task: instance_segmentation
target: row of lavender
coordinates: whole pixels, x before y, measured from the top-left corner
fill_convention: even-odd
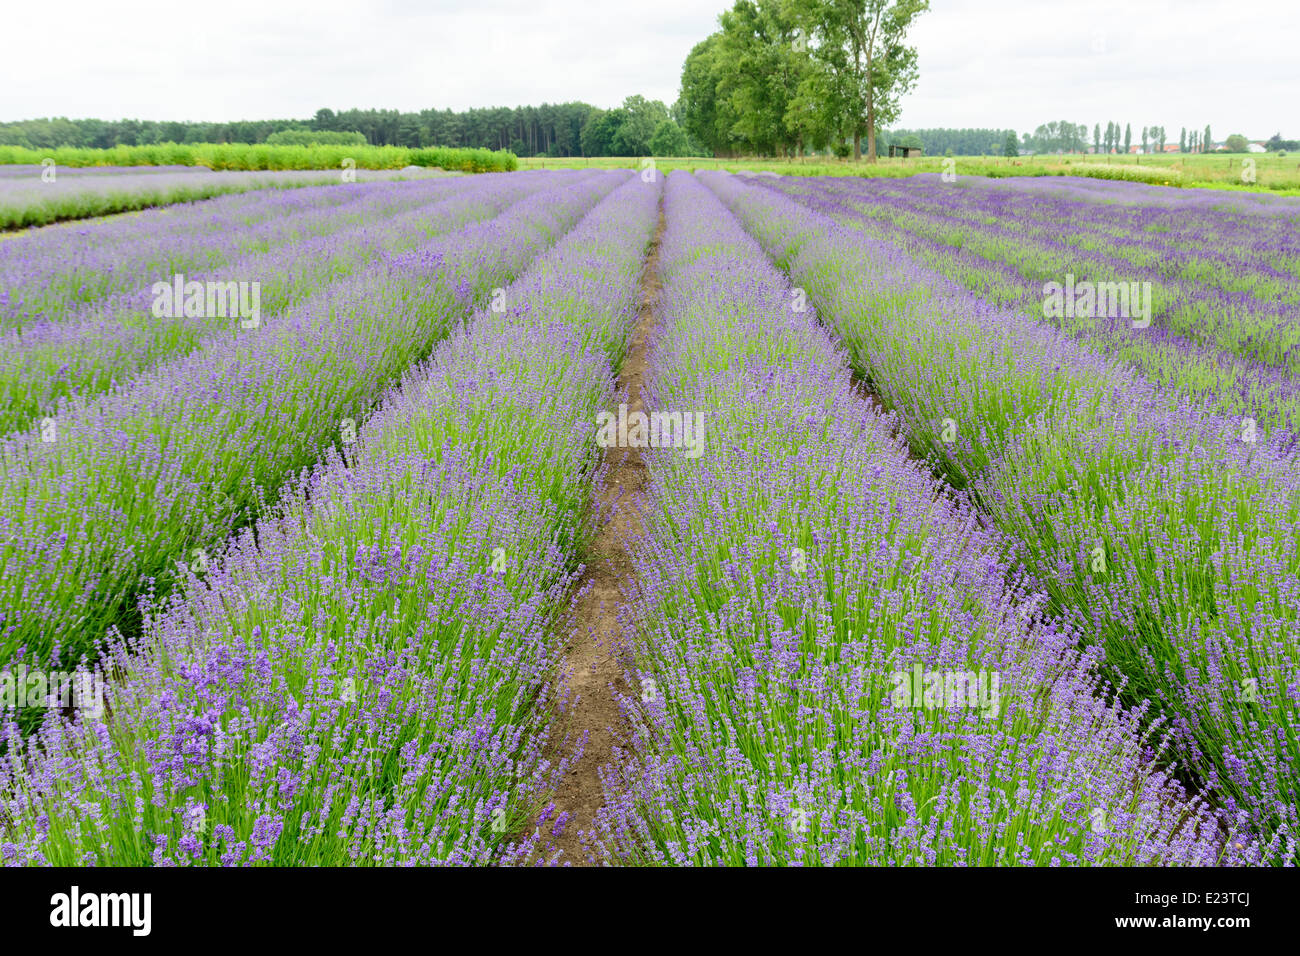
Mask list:
[[[271,326],[215,339],[190,355],[161,364],[94,401],[74,400],[53,420],[0,441],[0,662],[30,655],[43,665],[53,657],[72,662],[90,650],[112,624],[133,630],[138,596],[157,587],[165,591],[183,568],[206,564],[205,552],[253,516],[294,472],[319,460],[331,446],[348,443],[384,389],[498,288],[506,284],[615,186],[618,179],[599,172],[552,176],[550,187],[507,205],[503,213],[376,262],[300,303]],[[518,187],[499,179],[480,188],[505,190],[514,199]]]
[[[7,864],[461,864],[545,859],[546,835],[564,825],[544,803],[579,742],[556,741],[546,705],[558,660],[553,621],[572,581],[591,482],[599,472],[595,416],[613,400],[613,371],[632,328],[641,260],[654,226],[659,187],[623,174],[606,174],[598,186],[578,178],[543,197],[550,208],[589,205],[593,193],[623,182],[523,276],[482,309],[394,390],[347,454],[333,453],[295,484],[275,512],[231,540],[205,576],[188,575],[187,592],[149,610],[143,653],[113,641],[110,662],[125,678],[110,689],[107,723],[48,716],[37,737],[25,739],[11,723],[1,777],[0,852]],[[521,219],[494,237],[506,255],[531,245]]]
[[[902,186],[901,181],[852,180],[842,184],[819,179],[809,183],[813,188],[864,204],[864,211],[881,218],[905,211],[917,214],[933,227],[950,229],[945,238],[959,235],[993,241],[1006,239],[1033,249],[1039,268],[1048,267],[1053,256],[1070,261],[1081,278],[1118,276],[1151,281],[1157,286],[1157,315],[1172,329],[1234,351],[1242,351],[1272,363],[1286,363],[1287,349],[1297,341],[1288,337],[1288,318],[1294,319],[1300,302],[1300,201],[1284,200],[1256,213],[1234,212],[1209,203],[1185,203],[1173,208],[1137,203],[1125,206],[1042,190],[1014,190],[974,176],[948,183],[938,176],[923,176]],[[1131,195],[1150,194],[1152,187],[1125,183]]]
[[[622,703],[636,731],[626,762],[610,775],[595,838],[613,860],[685,865],[852,864],[890,865],[1167,864],[1250,860],[1257,851],[1238,833],[1225,845],[1217,817],[1155,767],[1157,740],[1141,733],[1137,716],[1105,701],[1091,652],[1035,611],[1045,596],[1006,582],[1015,576],[997,556],[997,540],[906,456],[885,419],[855,394],[845,357],[744,230],[701,183],[676,173],[668,184],[661,322],[648,388],[656,411],[702,413],[708,425],[708,455],[698,463],[670,449],[649,450],[648,537],[634,559],[641,588],[628,614],[637,652],[627,680],[642,693]],[[954,695],[952,675],[969,677],[967,688]]]
[[[479,185],[477,178],[399,184],[359,183],[346,188],[316,187],[285,191],[256,191],[202,202],[148,210],[132,216],[52,227],[0,243],[0,328],[17,329],[74,315],[80,307],[134,294],[160,274],[195,273],[215,269],[241,256],[270,249],[280,243],[322,235],[341,227],[360,225],[407,209],[416,201],[450,196]],[[519,177],[540,186],[546,180],[539,175]],[[482,178],[496,183],[507,177],[493,175]]]
[[[772,191],[708,173],[705,180],[811,297],[879,396],[901,416],[913,445],[957,485],[969,487],[1005,533],[1009,560],[1027,569],[1051,597],[1052,612],[1104,651],[1103,673],[1122,686],[1129,701],[1150,702],[1174,732],[1174,751],[1222,805],[1263,836],[1262,858],[1294,863],[1300,808],[1300,646],[1300,487],[1295,450],[1287,441],[1244,432],[1242,423],[1181,405],[1124,366],[1083,349],[1058,330],[995,307],[918,265],[898,248],[863,235]]]
[[[769,187],[794,196],[807,206],[903,246],[918,260],[983,297],[1053,322],[1095,352],[1125,360],[1151,381],[1168,385],[1219,414],[1251,419],[1259,428],[1300,434],[1300,390],[1292,374],[1300,365],[1300,250],[1295,239],[1300,203],[1277,202],[1260,210],[1219,209],[1221,202],[1158,203],[1158,189],[1125,183],[1126,205],[1080,198],[1068,189],[1039,187],[1020,192],[968,176],[954,183],[920,176],[905,189],[895,184],[844,184],[824,180],[766,181]],[[1151,313],[1060,304],[1043,292],[1050,283],[1081,289],[1111,282],[1138,291]],[[1140,205],[1131,192],[1151,199]]]
[[[157,249],[150,259],[138,248],[104,268],[115,277],[117,292],[86,303],[63,302],[51,318],[24,325],[23,330],[0,336],[0,434],[27,425],[37,416],[58,414],[59,405],[75,395],[84,398],[128,380],[156,362],[188,353],[208,340],[271,323],[295,305],[361,271],[376,258],[406,250],[472,222],[482,221],[551,182],[538,174],[510,179],[451,180],[460,188],[449,188],[446,183],[369,186],[346,191],[356,198],[343,205],[333,199],[340,190],[321,190],[323,203],[248,231],[231,222],[224,232]],[[174,273],[166,270],[187,262],[222,263],[210,268]]]
[[[0,178],[0,229],[12,229],[177,203],[184,203],[246,191],[298,188],[343,182],[342,171],[293,170],[237,172],[187,168],[87,170],[51,165],[8,167]],[[378,171],[347,169],[348,181],[378,181],[440,175],[442,171]]]

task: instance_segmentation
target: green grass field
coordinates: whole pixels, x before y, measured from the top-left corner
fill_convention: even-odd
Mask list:
[[[1096,178],[1126,179],[1187,187],[1204,187],[1300,195],[1300,155],[1256,154],[1176,154],[1160,156],[1116,155],[1112,156],[1066,155],[1027,156],[1014,159],[998,157],[953,157],[957,175],[1008,176],[1078,175]],[[881,158],[874,164],[817,157],[801,159],[717,159],[701,157],[665,158],[655,159],[657,169],[773,171],[784,175],[905,177],[919,172],[940,173],[945,170],[945,157],[935,156],[908,160]],[[519,158],[519,168],[639,168],[645,159],[634,157],[601,158]],[[1255,160],[1255,183],[1243,183],[1244,160]]]
[[[644,157],[517,158],[509,152],[468,149],[411,149],[393,146],[285,146],[233,144],[160,144],[102,150],[65,148],[44,151],[0,146],[0,164],[37,164],[49,157],[62,167],[201,165],[214,170],[288,170],[337,169],[346,157],[362,169],[397,169],[411,164],[472,172],[519,169],[640,168]],[[1117,155],[1096,157],[1078,154],[1029,156],[1012,159],[1000,157],[954,157],[952,171],[959,175],[1012,176],[1076,175],[1188,187],[1206,187],[1300,195],[1300,155],[1258,154]],[[940,173],[946,169],[944,156],[933,156],[910,160],[881,158],[874,164],[822,157],[797,159],[680,157],[654,159],[658,169],[773,171],[784,175],[889,177],[905,177],[919,172]],[[1254,182],[1247,182],[1248,161],[1254,161]]]
[[[149,146],[120,146],[109,149],[96,149],[67,147],[45,150],[0,145],[0,165],[27,164],[38,165],[48,157],[59,166],[74,167],[114,166],[203,166],[213,170],[253,171],[336,169],[348,158],[360,169],[398,169],[411,165],[469,172],[506,171],[518,168],[513,153],[480,149],[430,148],[420,149],[392,146],[349,145],[187,144],[163,143]]]

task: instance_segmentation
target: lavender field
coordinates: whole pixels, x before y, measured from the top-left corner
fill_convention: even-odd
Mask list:
[[[1295,866],[1300,819],[1300,200],[1087,179],[872,178],[661,172],[649,161],[639,170],[542,170],[249,188],[122,216],[30,230],[0,241],[0,855],[5,866]],[[87,170],[68,184],[95,196],[115,177],[140,194],[218,175],[167,170],[116,177]],[[32,207],[16,172],[0,174],[0,220]]]
[[[9,230],[188,202],[252,190],[281,189],[348,182],[370,182],[446,175],[442,169],[381,170],[357,169],[355,162],[339,171],[307,170],[217,171],[193,166],[121,167],[62,167],[47,158],[42,165],[22,164],[0,165],[0,230]]]

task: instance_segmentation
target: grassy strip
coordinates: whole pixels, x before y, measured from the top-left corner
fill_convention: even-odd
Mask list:
[[[1082,176],[1077,167],[1094,163],[1086,156],[1039,155],[1015,158],[929,156],[919,159],[879,159],[875,164],[815,156],[795,159],[743,157],[731,158],[691,157],[653,159],[660,170],[773,172],[781,175],[880,178],[904,178],[920,173],[941,173],[951,171],[961,176],[1016,177]],[[1167,156],[1107,156],[1106,165],[1167,170],[1172,177],[1175,173],[1181,186],[1227,191],[1244,197],[1265,194],[1288,196],[1300,195],[1300,157],[1270,154],[1255,156],[1189,155]],[[648,161],[646,157],[598,157],[544,158],[519,158],[520,168],[640,168]],[[1256,182],[1243,183],[1243,161],[1248,159],[1255,162]]]
[[[108,149],[65,147],[43,150],[0,145],[0,165],[25,164],[40,165],[44,159],[52,159],[58,167],[200,166],[213,170],[339,170],[346,159],[359,169],[399,169],[411,165],[469,172],[511,171],[519,167],[517,158],[509,151],[465,148],[411,148],[392,146],[348,145],[192,144],[165,143],[145,146],[119,146]]]

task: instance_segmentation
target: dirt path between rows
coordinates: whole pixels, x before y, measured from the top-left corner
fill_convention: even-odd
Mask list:
[[[628,692],[619,664],[620,635],[618,613],[634,569],[626,543],[645,533],[635,504],[648,479],[642,449],[610,447],[604,451],[608,468],[592,509],[600,519],[588,548],[586,569],[574,592],[578,594],[565,625],[568,635],[563,666],[570,698],[560,723],[574,740],[589,735],[581,759],[570,769],[555,796],[556,814],[567,812],[570,818],[554,846],[564,851],[560,861],[578,865],[594,864],[580,840],[579,832],[590,829],[595,813],[604,803],[599,770],[614,760],[614,747],[628,728],[613,695]],[[658,223],[640,279],[638,315],[629,348],[617,378],[617,389],[626,392],[629,411],[644,410],[643,385],[659,287],[659,250],[665,222],[661,199]]]

